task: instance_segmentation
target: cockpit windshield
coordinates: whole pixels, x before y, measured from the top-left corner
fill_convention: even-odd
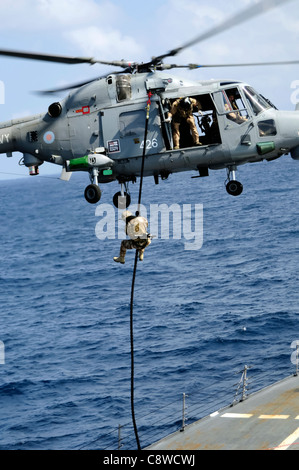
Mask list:
[[[256,92],[253,88],[249,86],[245,86],[244,89],[245,95],[249,103],[254,114],[257,115],[262,112],[269,108],[273,107],[266,99]]]

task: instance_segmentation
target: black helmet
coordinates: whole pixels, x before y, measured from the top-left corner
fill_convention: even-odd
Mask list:
[[[187,110],[191,108],[192,104],[190,98],[188,97],[184,98],[183,97],[180,101],[180,105],[183,109]]]

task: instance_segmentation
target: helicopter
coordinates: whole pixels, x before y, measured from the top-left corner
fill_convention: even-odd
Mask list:
[[[27,167],[31,176],[39,175],[39,166],[47,162],[62,166],[61,179],[68,180],[73,172],[82,171],[88,173],[90,181],[84,192],[85,200],[92,204],[99,202],[102,193],[99,185],[117,181],[121,186],[112,199],[116,207],[125,208],[131,204],[129,184],[141,176],[141,161],[144,156],[143,176],[153,176],[156,185],[173,173],[188,171],[197,172],[192,178],[207,177],[211,170],[227,169],[226,191],[233,196],[240,196],[244,186],[235,178],[238,166],[253,162],[270,161],[290,153],[293,159],[299,160],[299,108],[292,111],[280,111],[270,101],[245,82],[224,79],[195,81],[172,75],[168,70],[182,68],[194,70],[203,67],[220,67],[225,65],[206,65],[195,64],[181,65],[164,63],[164,59],[175,56],[185,49],[265,12],[289,0],[262,0],[181,46],[143,63],[121,61],[103,61],[85,57],[76,57],[0,49],[0,55],[33,60],[72,64],[104,64],[122,69],[111,72],[92,80],[45,92],[54,93],[69,90],[69,94],[63,99],[49,104],[48,112],[0,123],[0,151],[10,158],[15,150],[23,154],[21,163]],[[195,144],[189,126],[181,119],[178,145],[174,145],[174,122],[169,117],[175,103],[183,103],[190,100],[196,104],[192,109],[192,119],[200,140]],[[249,64],[224,64],[230,66],[298,64],[299,60]]]

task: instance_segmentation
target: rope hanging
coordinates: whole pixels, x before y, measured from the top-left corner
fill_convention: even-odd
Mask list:
[[[143,179],[144,167],[145,156],[146,146],[147,136],[148,130],[149,114],[151,103],[152,92],[148,92],[148,99],[146,109],[146,120],[145,125],[144,142],[142,160],[141,168],[140,185],[139,189],[138,206],[137,212],[136,216],[140,214],[140,208],[142,192]]]
[[[138,252],[136,249],[135,257],[131,290],[130,311],[130,332],[131,354],[131,411],[133,424],[138,451],[141,449],[135,417],[134,404],[134,347],[133,324],[133,314],[134,292],[136,274],[137,268],[138,256]],[[148,130],[149,115],[151,100],[152,93],[148,91],[148,99],[146,109],[146,118],[145,125],[144,142],[142,158],[139,193],[138,202],[136,216],[140,216],[140,210],[142,191],[143,178],[146,147],[146,143]]]

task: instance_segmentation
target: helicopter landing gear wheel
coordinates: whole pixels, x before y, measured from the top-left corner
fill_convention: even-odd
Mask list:
[[[94,204],[98,202],[100,200],[101,196],[101,191],[99,187],[95,184],[91,184],[87,186],[84,193],[85,198],[89,203]]]
[[[228,193],[229,194],[233,196],[239,196],[243,191],[243,185],[238,181],[237,181],[235,176],[237,167],[236,166],[232,166],[228,168],[227,169],[227,180],[226,189]]]
[[[98,169],[94,167],[89,171],[89,175],[91,183],[91,184],[86,187],[85,190],[84,194],[86,201],[90,203],[91,204],[95,204],[101,199],[101,195],[102,193],[98,185],[98,173],[99,175]]]
[[[125,209],[130,205],[131,201],[130,193],[129,195],[126,191],[122,195],[122,192],[120,191],[116,193],[113,198],[113,204],[119,209]]]
[[[227,193],[233,196],[238,196],[242,193],[243,189],[243,185],[238,181],[234,180],[232,180],[228,182],[226,186]]]

